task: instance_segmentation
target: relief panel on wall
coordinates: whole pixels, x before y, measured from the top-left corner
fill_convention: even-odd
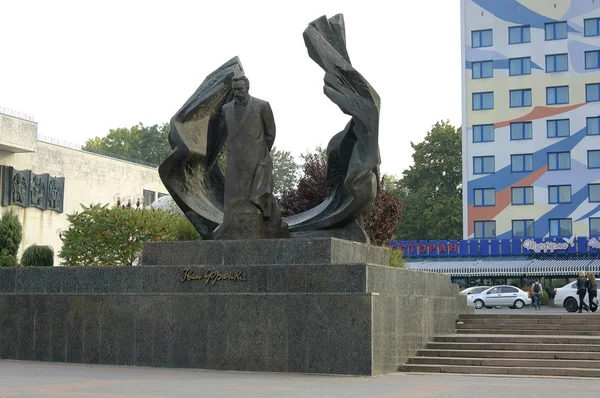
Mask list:
[[[52,210],[62,213],[63,209],[64,193],[64,177],[51,177],[47,174],[37,174],[33,173],[29,170],[17,170],[9,166],[0,166],[0,178],[2,186],[2,206],[17,205],[24,207],[34,207],[44,210]]]

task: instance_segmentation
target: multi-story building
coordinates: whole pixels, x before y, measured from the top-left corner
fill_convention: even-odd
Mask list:
[[[464,239],[544,238],[581,236],[600,237],[600,0],[461,0],[463,135]]]

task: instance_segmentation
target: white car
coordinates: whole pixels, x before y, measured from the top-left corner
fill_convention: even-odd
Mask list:
[[[467,300],[468,305],[471,305],[478,309],[485,307],[487,308],[507,306],[510,308],[522,309],[525,305],[531,305],[532,301],[529,293],[513,286],[505,285],[501,285],[499,286],[494,286],[478,294],[468,295]]]
[[[568,312],[577,312],[579,308],[579,296],[577,295],[576,280],[575,282],[571,282],[564,286],[560,288],[555,288],[554,291],[555,295],[554,300],[554,304],[560,307],[564,307]],[[584,308],[588,308],[589,300],[587,292],[584,298]],[[593,313],[596,311],[597,307],[592,308]]]
[[[458,294],[465,295],[469,295],[481,293],[481,292],[490,288],[489,286],[473,286],[475,287],[470,287],[465,289],[459,292],[461,293]]]

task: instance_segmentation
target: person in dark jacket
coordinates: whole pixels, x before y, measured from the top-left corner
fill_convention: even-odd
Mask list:
[[[590,311],[589,310],[585,304],[584,301],[585,296],[587,292],[587,280],[585,276],[585,272],[583,270],[579,272],[579,274],[576,285],[577,289],[577,293],[579,297],[579,313],[583,313],[581,312],[585,305],[587,311]]]
[[[597,310],[597,306],[598,307],[594,301],[594,300],[597,296],[597,292],[596,279],[594,274],[590,273],[588,276],[587,286],[587,290],[589,299],[589,305],[590,311],[594,312]]]

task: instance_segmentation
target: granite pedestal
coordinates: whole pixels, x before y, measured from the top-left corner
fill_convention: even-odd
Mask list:
[[[374,375],[395,371],[436,333],[453,333],[457,314],[464,311],[466,302],[448,276],[387,267],[387,249],[328,238],[298,240],[151,243],[145,246],[143,267],[62,267],[0,268],[0,358],[84,363],[258,371]]]

